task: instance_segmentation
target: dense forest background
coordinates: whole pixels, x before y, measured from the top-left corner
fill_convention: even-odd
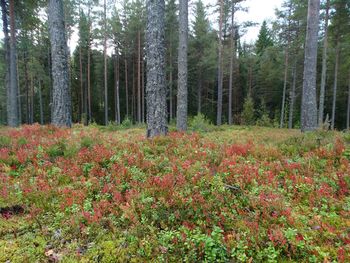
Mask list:
[[[300,114],[303,77],[304,48],[307,16],[307,0],[284,0],[282,7],[278,9],[274,20],[262,23],[256,43],[247,43],[241,40],[249,26],[253,25],[249,20],[238,24],[235,19],[237,12],[250,12],[243,8],[245,0],[222,0],[207,7],[199,0],[189,3],[190,14],[188,46],[188,116],[194,116],[201,112],[212,123],[219,123],[217,117],[218,87],[218,68],[221,63],[223,96],[222,105],[222,123],[235,124],[252,124],[300,128]],[[65,0],[65,20],[68,40],[76,30],[79,37],[74,50],[70,50],[69,64],[73,122],[107,124],[111,122],[121,123],[125,121],[142,124],[145,120],[145,31],[146,21],[145,0],[106,1],[90,0]],[[52,98],[51,54],[47,20],[46,1],[20,0],[15,2],[14,14],[16,31],[19,115],[21,123],[50,123]],[[334,126],[338,129],[347,128],[350,81],[350,9],[348,0],[323,0],[321,4],[317,77],[318,100],[323,83],[325,88],[323,120],[331,118],[334,110]],[[167,102],[170,122],[175,118],[178,74],[177,60],[179,35],[178,4],[175,0],[166,0],[166,76],[168,88]],[[0,124],[6,124],[6,81],[0,81]],[[0,59],[0,77],[5,80],[6,60]],[[4,45],[1,41],[0,56],[5,57]],[[2,26],[5,31],[4,22],[10,14],[6,13],[2,20]],[[222,52],[221,61],[218,56],[219,45]]]

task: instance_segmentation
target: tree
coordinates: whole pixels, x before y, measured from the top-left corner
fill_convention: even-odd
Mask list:
[[[4,39],[5,62],[5,85],[7,102],[6,105],[7,110],[6,111],[8,117],[10,114],[10,80],[9,82],[10,74],[10,41],[8,25],[8,9],[7,4],[5,0],[1,0],[2,16],[3,27]]]
[[[14,0],[10,0],[9,4],[10,24],[10,30],[11,34],[10,43],[10,79],[9,94],[8,92],[9,98],[9,103],[8,122],[8,126],[15,127],[19,125],[18,106],[18,85],[17,66],[16,43],[16,38],[15,19],[14,4]]]
[[[224,0],[219,0],[220,11],[219,18],[219,33],[218,54],[218,89],[217,110],[217,124],[219,127],[222,123],[222,110],[223,90],[223,65],[222,56],[223,46],[222,42],[223,28],[224,5]]]
[[[164,38],[165,34],[165,18],[164,14],[165,4],[164,0],[147,0],[146,8],[147,8],[146,52],[147,64],[147,80],[146,89],[147,111],[147,137],[153,137],[161,135],[166,135],[168,130],[167,125],[167,112],[166,95],[167,93],[165,79],[165,42]]]
[[[66,39],[64,15],[63,4],[63,0],[49,0],[48,12],[50,33],[52,64],[53,90],[53,104],[52,121],[53,125],[61,127],[71,127],[71,100],[69,86],[68,61],[68,53]]]
[[[315,130],[317,127],[317,113],[316,90],[316,84],[317,44],[318,36],[319,20],[320,0],[309,0],[308,5],[307,28],[305,48],[304,70],[303,87],[302,101],[301,124],[301,128],[302,132]]]
[[[178,61],[178,82],[177,105],[177,130],[182,131],[186,131],[187,129],[188,96],[187,79],[188,79],[187,74],[187,67],[188,37],[188,0],[180,0],[179,13],[179,38]]]
[[[260,56],[262,56],[265,50],[269,47],[273,46],[273,41],[271,37],[271,35],[268,28],[266,20],[264,20],[261,26],[257,40],[255,45],[256,47],[256,54]]]
[[[324,29],[323,51],[322,60],[322,66],[321,85],[320,90],[319,109],[319,113],[318,122],[320,126],[323,124],[324,114],[324,110],[325,90],[326,83],[327,67],[327,60],[328,40],[328,26],[329,18],[330,0],[326,0],[325,22]]]

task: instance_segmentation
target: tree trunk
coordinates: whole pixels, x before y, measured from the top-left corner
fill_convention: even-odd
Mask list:
[[[116,49],[115,54],[115,121],[117,125],[120,125],[121,122],[120,117],[120,108],[119,89],[119,53],[118,49]]]
[[[9,106],[8,125],[12,127],[16,127],[19,125],[18,114],[18,92],[17,73],[16,50],[16,38],[15,21],[14,4],[14,0],[10,0],[9,4],[10,14],[10,29],[11,33],[10,46],[10,79],[9,102]]]
[[[319,20],[320,0],[309,0],[308,5],[307,28],[305,50],[304,70],[302,103],[301,122],[301,128],[302,132],[311,131],[317,129],[317,112],[316,89],[316,78],[317,56],[317,52]]]
[[[292,74],[293,74],[292,88],[290,92],[290,104],[289,117],[288,128],[291,129],[293,128],[294,107],[295,99],[295,95],[297,76],[297,59],[295,59],[295,62],[294,62]]]
[[[219,35],[218,54],[218,92],[217,111],[217,124],[219,127],[222,123],[222,110],[223,90],[223,86],[222,88],[223,83],[222,56],[222,48],[223,50],[222,43],[222,37],[223,17],[223,4],[224,6],[223,0],[220,0],[220,8],[219,27]]]
[[[22,111],[21,94],[20,87],[19,85],[18,87],[18,95],[17,93],[18,101],[18,121],[20,125],[22,122]],[[19,72],[18,65],[18,54],[16,57],[16,67],[17,73]],[[19,74],[17,74],[17,80],[18,86],[20,82]]]
[[[332,113],[331,125],[331,129],[334,130],[335,126],[335,116],[336,108],[337,90],[338,76],[339,62],[340,50],[340,46],[339,39],[337,39],[336,50],[335,64],[334,75],[334,79],[333,94]]]
[[[170,63],[169,80],[169,110],[170,120],[172,120],[174,118],[173,113],[173,72],[172,55],[172,42],[170,42],[169,47],[169,59]]]
[[[350,124],[350,72],[349,70],[348,81],[348,93],[347,108],[347,117],[346,124],[346,128],[349,132]]]
[[[83,120],[84,113],[84,96],[83,83],[83,79],[82,62],[82,53],[81,46],[79,46],[79,65],[80,83],[80,99],[81,101],[80,106],[80,110],[81,114],[80,119]],[[87,118],[87,116],[84,117]]]
[[[327,0],[326,5],[325,27],[325,32],[323,44],[323,51],[322,64],[322,68],[321,85],[320,90],[319,111],[319,115],[318,122],[319,126],[322,126],[324,117],[324,110],[325,90],[326,83],[327,67],[327,59],[328,39],[328,26],[329,18],[330,0]]]
[[[201,113],[202,103],[201,99],[203,86],[202,75],[201,69],[200,71],[199,69],[198,75],[199,79],[198,77],[198,82],[197,99],[197,114],[200,114]]]
[[[188,75],[187,68],[188,60],[187,56],[188,50],[188,0],[180,0],[179,7],[179,38],[178,61],[178,81],[177,104],[177,131],[187,131],[187,123],[188,101],[188,90],[187,83]]]
[[[232,111],[232,100],[233,80],[233,74],[235,50],[235,32],[234,23],[235,7],[235,3],[236,2],[232,1],[231,14],[231,43],[230,62],[230,68],[229,85],[229,89],[228,108],[228,124],[231,125],[233,124]]]
[[[92,120],[92,116],[91,99],[91,52],[90,41],[90,37],[89,35],[88,51],[88,55],[87,72],[87,97],[88,111],[87,121],[86,119],[87,124],[91,122]]]
[[[132,119],[133,121],[136,120],[136,100],[135,79],[136,81],[135,74],[135,59],[133,55],[132,57],[132,88],[131,105]]]
[[[41,80],[39,80],[38,83],[38,89],[39,99],[40,115],[40,124],[43,125],[44,123],[43,108],[43,103],[42,99]]]
[[[165,4],[164,0],[147,0],[147,28],[146,32],[147,54],[147,82],[146,87],[147,109],[147,137],[153,137],[161,135],[166,135],[168,130],[167,125],[167,109],[166,94],[167,96],[165,73],[165,17],[164,13],[165,9]]]
[[[142,60],[142,123],[146,122],[145,121],[145,77],[144,79],[145,75],[145,69],[144,69],[145,67],[143,59]]]
[[[52,63],[53,87],[53,112],[52,121],[53,125],[60,127],[71,127],[72,120],[71,119],[71,101],[69,84],[68,61],[68,55],[66,39],[63,5],[63,0],[50,0],[49,3],[48,13],[49,21]]]
[[[8,18],[7,14],[8,12],[6,2],[5,0],[1,0],[2,15],[3,29],[4,37],[5,57],[5,68],[6,66],[5,77],[6,94],[7,102],[7,116],[11,115],[10,114],[10,79],[9,81],[10,75],[10,42],[8,24]]]
[[[29,93],[30,100],[29,98],[30,102],[30,111],[29,109],[30,115],[30,119],[29,123],[32,124],[34,123],[34,77],[32,73],[31,72],[31,77],[30,94]]]
[[[138,123],[141,123],[141,33],[139,29],[138,34],[138,56],[137,65],[138,69],[137,86],[138,91],[137,94],[137,117]]]
[[[107,73],[107,27],[106,8],[106,0],[104,0],[104,100],[105,118],[105,125],[108,125],[108,92]]]
[[[289,61],[289,39],[288,42],[285,52],[285,65],[284,78],[284,82],[282,100],[282,104],[280,122],[280,128],[283,128],[284,124],[285,105],[287,86],[288,77]]]
[[[126,104],[126,117],[129,118],[129,113],[128,96],[128,68],[127,59],[126,59],[127,57],[125,53],[125,61],[124,59],[125,65],[125,88]]]

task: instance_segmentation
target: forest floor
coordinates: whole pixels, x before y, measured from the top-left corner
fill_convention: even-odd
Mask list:
[[[285,130],[255,127],[226,127],[210,131],[184,134],[172,132],[166,137],[146,140],[144,128],[117,129],[111,128],[76,126],[72,129],[58,129],[53,127],[34,125],[16,129],[0,128],[0,262],[211,262],[350,262],[350,134],[334,132],[319,132],[303,134],[296,130]]]

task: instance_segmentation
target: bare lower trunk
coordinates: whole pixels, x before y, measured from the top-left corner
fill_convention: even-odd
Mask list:
[[[82,63],[82,51],[80,46],[79,48],[79,65],[80,83],[80,98],[81,102],[80,105],[80,111],[81,115],[80,117],[81,121],[83,119],[84,109],[84,97],[83,84],[83,80]],[[86,115],[85,118],[87,117]]]
[[[145,81],[144,79],[145,75],[145,71],[144,67],[145,69],[143,58],[142,61],[142,123],[146,122],[145,121]]]
[[[138,70],[137,85],[137,119],[140,124],[141,122],[141,33],[142,32],[138,31],[138,55],[137,66]]]
[[[92,120],[91,100],[91,52],[90,41],[89,39],[88,50],[88,57],[87,74],[87,100],[88,108],[87,124],[91,122]]]
[[[292,88],[290,92],[290,104],[289,117],[288,128],[291,129],[293,128],[294,108],[295,99],[295,95],[297,76],[297,59],[295,59],[295,62],[294,62],[292,74],[293,74]]]
[[[120,103],[119,90],[120,86],[119,85],[120,81],[119,68],[119,53],[118,48],[116,48],[115,53],[115,67],[114,65],[115,71],[115,123],[118,125],[120,125],[121,121],[120,116]]]
[[[72,122],[71,117],[71,102],[69,82],[68,63],[68,53],[66,39],[64,17],[63,4],[63,0],[50,0],[49,3],[48,13],[49,21],[52,62],[53,88],[53,112],[52,121],[53,125],[61,127],[70,127]]]
[[[318,122],[319,126],[322,126],[324,117],[324,110],[325,90],[326,83],[327,67],[327,59],[328,39],[328,26],[329,16],[330,0],[327,0],[326,6],[325,27],[325,31],[323,45],[322,67],[321,85],[320,90],[319,111]]]
[[[317,53],[318,32],[319,24],[319,20],[320,0],[309,0],[308,6],[307,29],[305,49],[304,71],[302,103],[301,122],[301,128],[302,132],[311,131],[317,129],[317,111],[316,88],[316,81]]]
[[[231,14],[231,43],[230,62],[230,68],[229,85],[229,89],[228,108],[228,124],[231,125],[233,124],[232,111],[232,100],[233,80],[233,74],[235,50],[235,34],[234,21],[235,9],[235,5],[234,1],[232,1]]]
[[[10,113],[10,99],[9,101],[10,95],[10,46],[10,42],[8,24],[8,19],[7,14],[8,12],[6,2],[5,0],[1,0],[2,18],[3,26],[4,40],[5,54],[5,58],[6,64],[5,62],[6,69],[5,76],[6,94],[7,102],[6,104],[7,108],[6,112],[8,117]]]
[[[188,36],[188,0],[180,0],[179,9],[179,38],[178,61],[178,82],[177,105],[177,131],[187,131],[187,123],[188,101],[188,90],[187,83],[188,75],[187,68]]]
[[[169,61],[170,65],[169,78],[169,110],[170,120],[172,120],[174,116],[173,115],[173,75],[172,58],[172,42],[170,42],[169,45]]]
[[[331,125],[331,129],[334,130],[335,126],[335,116],[336,108],[337,90],[338,75],[339,63],[339,59],[340,53],[339,40],[337,40],[336,51],[335,65],[334,74],[334,79],[333,94],[332,113]]]
[[[198,80],[197,100],[197,114],[200,114],[201,113],[202,103],[201,99],[202,93],[202,88],[203,90],[202,84],[203,86],[202,82],[203,84],[202,79],[202,75],[200,71],[198,74],[199,79]]]
[[[284,124],[285,106],[286,94],[288,77],[289,59],[289,42],[288,40],[288,45],[285,51],[285,65],[284,78],[284,82],[282,100],[282,104],[280,122],[280,128],[283,128]]]
[[[146,32],[147,54],[147,82],[146,86],[147,108],[147,137],[153,137],[161,135],[166,135],[168,130],[167,125],[167,111],[166,94],[167,96],[165,73],[165,18],[164,14],[165,8],[165,4],[164,0],[147,0],[147,28]]]
[[[108,125],[108,92],[107,73],[107,28],[106,9],[106,0],[104,0],[104,101],[105,119],[105,125]]]
[[[18,100],[18,121],[20,125],[22,122],[22,111],[21,94],[20,87],[19,85],[18,87],[18,92],[17,96]],[[15,57],[17,57],[16,62],[17,62],[16,65],[17,73],[19,72],[18,65],[18,55]],[[20,82],[19,74],[17,74],[17,80],[18,86]]]
[[[44,123],[43,108],[42,93],[41,81],[39,79],[38,84],[38,91],[39,99],[40,115],[40,124],[43,125]]]
[[[222,55],[222,37],[223,17],[223,7],[224,5],[223,0],[220,0],[220,7],[219,28],[219,33],[218,54],[218,91],[217,112],[217,124],[219,127],[222,123],[222,110],[223,90],[223,84]]]
[[[350,124],[350,73],[349,71],[348,82],[348,93],[347,108],[347,117],[346,124],[346,128],[349,132]]]
[[[16,50],[16,40],[15,33],[16,35],[15,24],[14,1],[15,0],[10,0],[10,7],[9,5],[10,13],[10,29],[11,33],[10,46],[10,78],[9,101],[9,106],[8,125],[12,127],[16,127],[19,125],[18,114],[18,97],[17,99],[18,93],[17,73]]]
[[[129,112],[128,97],[128,68],[127,59],[124,60],[125,64],[125,88],[126,104],[126,115],[129,119]]]

